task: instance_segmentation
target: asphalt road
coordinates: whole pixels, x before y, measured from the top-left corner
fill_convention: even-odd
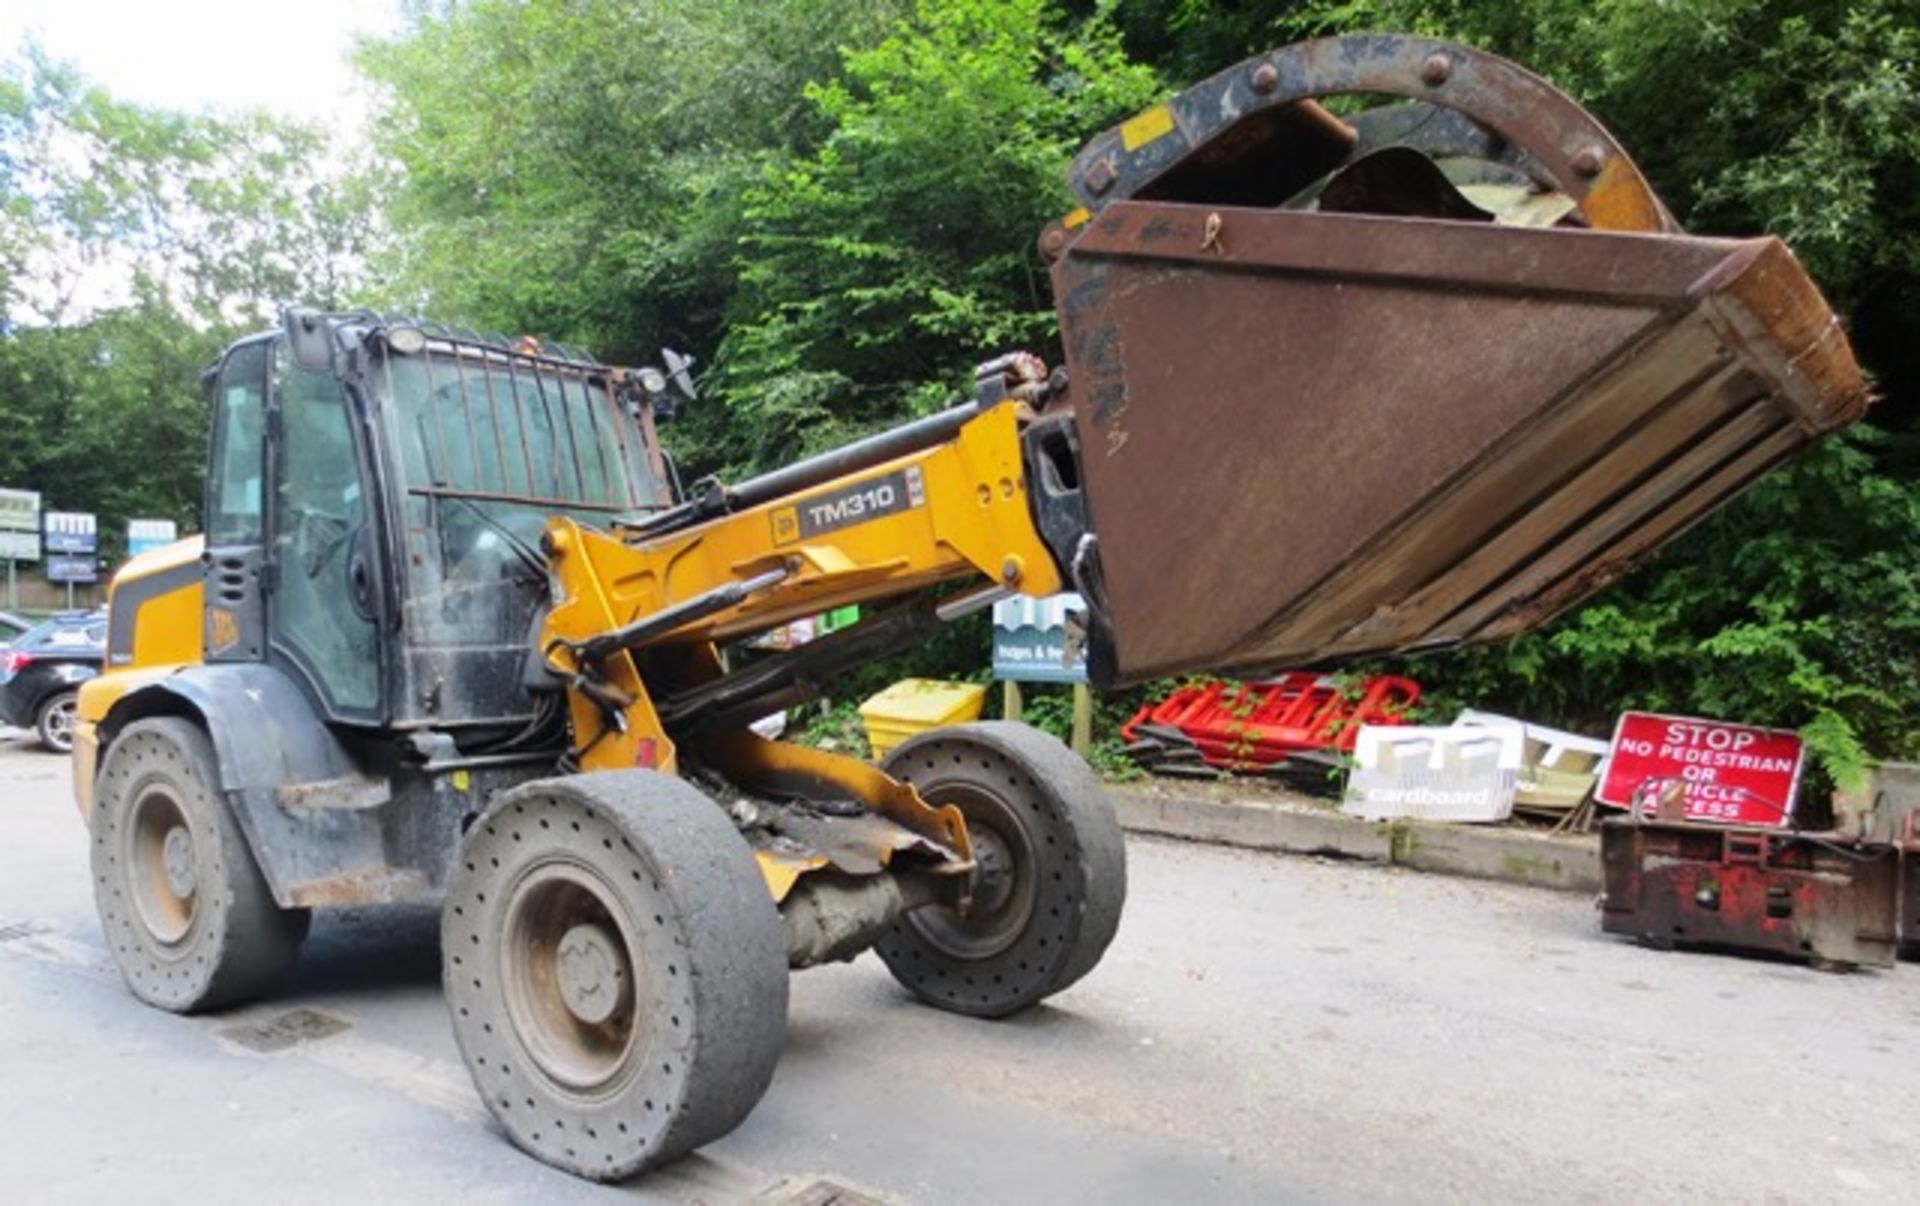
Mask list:
[[[944,1015],[910,1003],[872,956],[798,977],[785,1055],[772,1089],[748,1123],[700,1156],[618,1189],[585,1186],[519,1155],[492,1129],[460,1066],[439,998],[434,917],[423,911],[321,917],[296,975],[272,1001],[226,1016],[184,1019],[142,1008],[121,989],[93,919],[84,833],[69,803],[66,763],[0,737],[0,1202],[371,1202],[408,1201],[859,1202],[845,1191],[901,1202],[1576,1201],[1920,1201],[1920,966],[1844,976],[1728,957],[1653,953],[1600,935],[1590,901],[1545,892],[1148,840],[1132,843],[1130,911],[1103,966],[1048,1007],[998,1025]],[[279,1051],[255,1051],[261,1034],[291,1042]]]

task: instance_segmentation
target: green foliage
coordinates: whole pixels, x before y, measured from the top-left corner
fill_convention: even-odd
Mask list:
[[[1125,743],[1119,734],[1120,727],[1130,719],[1141,703],[1172,688],[1172,680],[1162,680],[1127,692],[1093,692],[1092,744],[1087,753],[1088,760],[1104,778],[1114,781],[1130,781],[1144,777],[1138,766],[1124,752]],[[1071,740],[1073,717],[1073,689],[1070,685],[1022,684],[1021,720],[1066,742]]]
[[[0,263],[7,271],[0,303],[10,324],[59,324],[83,321],[105,309],[147,307],[150,318],[173,310],[182,323],[240,328],[268,322],[279,303],[298,300],[338,308],[361,291],[363,266],[380,255],[382,227],[371,216],[384,177],[348,155],[336,155],[322,129],[257,113],[226,117],[181,114],[122,102],[29,44],[14,58],[0,62]]]
[[[864,697],[852,697],[806,705],[790,712],[788,738],[812,746],[860,758],[868,758],[871,753],[863,722],[858,712],[858,705]]]
[[[1087,134],[1145,104],[1160,88],[1152,73],[1127,61],[1105,22],[1063,23],[1039,0],[970,0],[966,3],[924,4],[877,46],[846,55],[843,78],[813,85],[806,92],[831,133],[814,153],[771,170],[747,196],[740,287],[718,361],[718,383],[734,440],[726,459],[756,466],[837,443],[861,431],[943,403],[964,390],[967,367],[1003,349],[1044,344],[1053,331],[1051,299],[1033,242],[1042,224],[1070,207],[1061,167]]]
[[[1859,773],[1868,754],[1911,756],[1920,746],[1920,503],[1911,481],[1888,475],[1885,463],[1912,462],[1913,443],[1865,431],[1825,444],[1786,471],[1775,474],[1676,546],[1673,553],[1551,629],[1500,646],[1412,660],[1409,672],[1442,690],[1436,709],[1457,703],[1504,708],[1588,731],[1607,732],[1621,708],[1647,708],[1799,727],[1818,763],[1843,783]]]
[[[439,316],[514,332],[529,331],[585,344],[612,358],[651,356],[663,342],[709,352],[719,341],[743,220],[741,197],[777,157],[809,148],[823,130],[804,88],[836,70],[841,46],[862,44],[900,8],[889,0],[794,0],[772,5],[741,0],[476,0],[416,8],[400,35],[363,45],[359,64],[387,95],[375,132],[380,148],[406,169],[392,211],[406,235],[400,294]]]
[[[217,352],[222,336],[183,324],[171,309],[150,301],[67,327],[20,329],[0,338],[0,427],[8,436],[0,445],[0,484],[40,490],[46,507],[94,511],[103,516],[102,539],[106,555],[117,554],[125,530],[115,520],[131,517],[172,518],[188,531],[197,526],[202,494],[204,446],[207,422],[203,398],[195,385],[198,372]]]

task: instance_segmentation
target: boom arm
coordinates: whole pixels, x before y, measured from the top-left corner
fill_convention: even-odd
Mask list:
[[[658,535],[624,539],[556,518],[545,535],[556,598],[541,640],[552,666],[575,683],[570,702],[580,764],[591,769],[648,765],[674,770],[678,753],[654,701],[710,680],[720,672],[713,645],[834,608],[913,594],[945,583],[972,582],[1038,596],[1061,591],[1064,581],[1033,521],[1021,455],[1019,404],[1009,401],[980,410],[943,441],[796,494],[780,495]],[[629,645],[611,650],[593,644],[624,629],[637,633]],[[678,609],[687,620],[649,630],[649,617],[670,617]]]

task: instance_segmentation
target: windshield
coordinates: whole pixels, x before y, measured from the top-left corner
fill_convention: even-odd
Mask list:
[[[622,512],[660,504],[640,427],[609,388],[604,370],[591,374],[574,367],[474,349],[457,356],[441,352],[412,356],[387,355],[375,375],[385,399],[409,492],[455,494],[542,506],[549,510]]]
[[[424,354],[385,354],[370,376],[384,435],[399,481],[395,492],[403,520],[402,595],[408,642],[405,673],[415,686],[399,695],[404,709],[436,716],[498,716],[525,705],[519,670],[547,596],[545,562],[537,547],[546,523],[557,514],[603,528],[613,516],[663,505],[642,428],[601,369],[435,341]]]

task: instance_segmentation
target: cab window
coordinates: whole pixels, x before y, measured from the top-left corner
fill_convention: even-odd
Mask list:
[[[362,489],[347,395],[333,376],[300,369],[283,353],[276,357],[274,385],[279,417],[279,458],[273,513],[273,560],[277,568],[269,619],[273,641],[313,677],[335,711],[360,712],[376,709],[379,699],[379,644],[367,571],[373,548],[368,505]]]
[[[262,484],[264,468],[264,396],[267,360],[266,344],[257,342],[234,348],[221,365],[215,382],[213,439],[208,489],[207,533],[210,546],[255,544],[262,539]]]

